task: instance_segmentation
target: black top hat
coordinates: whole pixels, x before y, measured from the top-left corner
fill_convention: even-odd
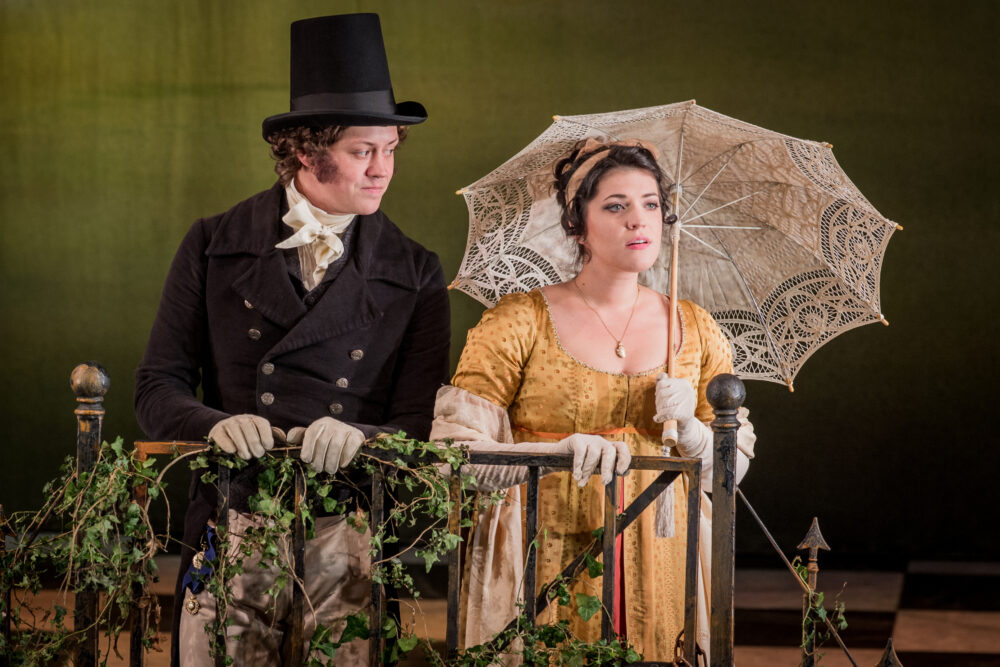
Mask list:
[[[312,18],[291,23],[290,94],[290,112],[267,117],[263,122],[264,139],[277,130],[298,126],[323,127],[334,125],[405,125],[423,122],[427,116],[425,108],[417,102],[395,102],[378,14],[361,13]]]

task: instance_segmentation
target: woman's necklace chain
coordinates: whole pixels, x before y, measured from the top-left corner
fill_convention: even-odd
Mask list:
[[[573,283],[580,294],[585,304],[597,317],[608,333],[616,341],[615,354],[620,358],[626,358],[626,350],[623,344],[623,341],[634,314],[638,300],[639,294],[639,287],[637,284],[636,294],[630,314],[620,338],[616,337],[594,306],[589,301],[574,277]]]

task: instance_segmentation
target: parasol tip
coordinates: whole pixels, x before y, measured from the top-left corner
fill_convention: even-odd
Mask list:
[[[879,315],[880,322],[885,326],[889,326],[889,322],[884,316],[881,312]]]
[[[895,229],[898,231],[903,231],[904,227],[901,225],[897,223],[895,223]]]
[[[790,393],[794,393],[794,388],[793,381],[790,379],[786,379],[786,381],[785,381]]]
[[[468,188],[461,188],[455,191],[456,196],[457,195],[463,195],[468,192]]]
[[[826,148],[831,149],[833,149],[833,144],[832,144],[828,142],[823,142],[823,144]]]
[[[553,115],[552,117],[553,121],[558,122],[563,119],[558,115]]]

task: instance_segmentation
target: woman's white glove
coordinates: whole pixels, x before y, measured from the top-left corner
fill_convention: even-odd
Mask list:
[[[626,444],[621,441],[610,441],[596,435],[575,433],[555,444],[563,448],[565,452],[573,454],[572,475],[580,487],[586,486],[592,474],[598,467],[603,485],[607,485],[613,480],[615,472],[623,474],[627,471],[631,460],[631,454]]]
[[[512,452],[536,454],[573,454],[570,472],[580,487],[585,486],[595,470],[599,470],[602,481],[605,485],[613,479],[615,473],[624,474],[628,469],[631,459],[631,454],[626,443],[619,441],[609,441],[597,435],[574,434],[556,443],[539,443],[525,442],[514,444],[478,441],[468,443],[471,452]],[[524,483],[528,480],[529,470],[528,466],[514,466],[474,464],[463,466],[462,473],[475,476],[478,490],[485,492],[509,488]],[[555,471],[550,468],[541,468],[541,476]]]
[[[711,429],[694,416],[697,403],[697,396],[689,381],[679,378],[672,378],[661,372],[656,379],[655,397],[656,413],[653,420],[660,423],[674,419],[677,423],[677,451],[684,456],[702,458],[707,450],[711,456],[713,437]]]
[[[365,440],[363,432],[354,427],[330,417],[324,417],[315,421],[308,427],[294,427],[288,432],[287,443],[294,445],[302,444],[300,458],[318,472],[333,474],[353,460]]]
[[[274,444],[272,429],[268,421],[264,418],[256,415],[243,414],[228,417],[220,421],[213,426],[208,435],[209,441],[215,443],[225,452],[238,455],[246,460],[263,456],[266,450],[272,449]]]

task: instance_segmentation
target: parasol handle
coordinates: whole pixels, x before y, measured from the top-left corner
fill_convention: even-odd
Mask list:
[[[671,254],[669,288],[669,302],[667,344],[667,374],[671,377],[675,377],[675,347],[674,334],[677,323],[677,312],[678,307],[677,296],[678,272],[677,268],[679,255],[680,223],[675,213],[667,219],[671,236]],[[674,448],[677,444],[678,433],[676,420],[669,420],[663,424],[663,432],[662,441],[664,446]],[[680,183],[674,186],[673,196],[673,211],[679,211]]]

